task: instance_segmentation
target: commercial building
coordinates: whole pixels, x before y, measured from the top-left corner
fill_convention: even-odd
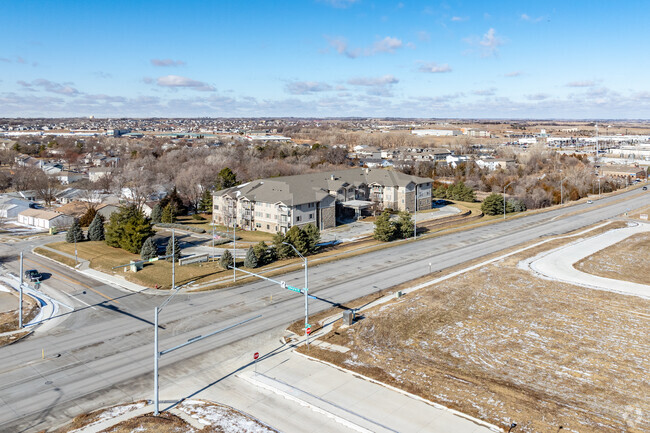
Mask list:
[[[408,211],[415,211],[417,198],[417,210],[431,209],[431,191],[432,179],[406,175],[392,170],[380,169],[359,168],[258,180],[216,192],[213,197],[213,223],[227,225],[234,224],[248,230],[258,230],[273,233],[279,232],[286,233],[293,225],[302,226],[310,223],[322,230],[336,226],[337,219],[346,208],[353,211],[358,216],[363,210],[374,209],[378,210],[389,209]]]

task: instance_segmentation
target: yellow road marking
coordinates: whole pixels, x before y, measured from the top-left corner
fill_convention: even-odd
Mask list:
[[[44,268],[51,271],[56,278],[66,280],[74,284],[80,285],[90,290],[112,302],[119,304],[120,302],[85,284],[79,281],[57,274],[55,270],[41,263],[36,262],[28,258],[24,258],[24,260],[31,262],[39,266],[39,267]]]

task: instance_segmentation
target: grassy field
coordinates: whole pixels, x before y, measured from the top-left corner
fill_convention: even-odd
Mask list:
[[[272,240],[274,234],[260,231],[248,231],[237,229],[236,234],[245,242],[257,242],[264,241],[268,243]],[[190,216],[181,216],[177,217],[177,223],[199,228],[203,228],[210,235],[212,231],[212,227],[210,224],[211,215],[207,214],[202,214],[200,215],[206,219],[202,221],[195,220]],[[232,227],[228,228],[224,226],[219,225],[215,226],[215,231],[232,233]]]
[[[119,275],[135,283],[148,287],[153,287],[157,285],[161,288],[169,289],[171,285],[172,262],[160,261],[145,264],[142,270],[136,273],[130,272],[124,272],[124,268],[113,270],[112,267],[124,264],[128,264],[130,260],[140,260],[140,255],[132,254],[121,249],[111,247],[102,242],[89,241],[77,243],[78,257],[82,259],[90,261],[90,267],[109,274]],[[181,285],[193,281],[199,283],[208,281],[227,273],[215,262],[207,262],[175,267],[176,284]],[[63,242],[59,242],[46,245],[49,247],[70,254],[74,254],[74,244]],[[44,255],[57,255],[46,251]],[[58,261],[60,256],[52,258]]]
[[[349,328],[339,327],[322,338],[328,342],[349,347],[350,351],[344,354],[311,346],[309,354],[409,391],[436,402],[501,426],[517,421],[517,432],[557,432],[562,427],[564,431],[593,432],[644,432],[650,430],[650,401],[646,398],[650,384],[650,332],[647,319],[650,315],[650,301],[635,297],[577,287],[562,283],[538,279],[516,266],[519,261],[570,240],[558,240],[463,274],[366,311],[363,318]]]
[[[650,233],[645,233],[630,237],[617,244],[613,245],[585,258],[574,265],[575,268],[584,272],[607,278],[630,281],[641,284],[650,285],[650,273],[648,257],[650,256]]]

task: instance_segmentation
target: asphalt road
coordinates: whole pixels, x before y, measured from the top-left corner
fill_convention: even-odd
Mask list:
[[[149,396],[152,385],[153,343],[153,308],[164,299],[157,295],[124,292],[26,252],[25,257],[39,270],[51,273],[51,277],[43,283],[47,290],[75,307],[75,311],[62,310],[56,326],[0,350],[0,431],[38,431],[61,423],[77,414],[122,401]],[[400,243],[391,248],[310,268],[310,293],[321,299],[309,301],[311,312],[318,311],[426,274],[429,270],[436,271],[544,236],[568,232],[616,216],[628,210],[650,205],[650,194],[635,190],[587,204],[582,204],[475,228],[413,243]],[[262,318],[164,356],[161,361],[161,375],[166,369],[191,366],[193,357],[216,349],[227,350],[227,345],[304,317],[303,297],[267,282],[262,281],[206,294],[180,295],[165,308],[160,317],[161,350],[261,313]],[[20,249],[27,251],[33,247],[34,241],[0,246],[0,252],[16,253]],[[302,287],[303,272],[294,272],[281,277],[289,284]],[[17,274],[17,264],[15,260],[3,266]]]

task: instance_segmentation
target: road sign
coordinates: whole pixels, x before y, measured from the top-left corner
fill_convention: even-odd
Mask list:
[[[256,352],[254,354],[254,360],[257,360],[259,358],[259,354],[260,353]]]
[[[306,328],[306,334],[309,335],[310,335],[312,330],[311,327],[307,327],[309,328]]]

